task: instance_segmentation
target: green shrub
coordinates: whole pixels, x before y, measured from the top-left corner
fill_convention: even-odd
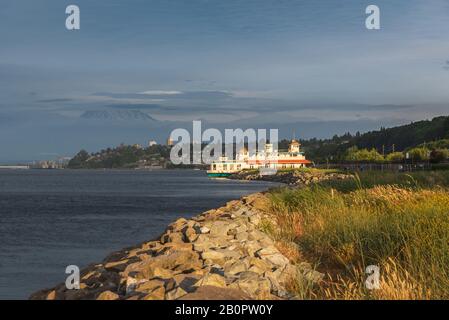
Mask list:
[[[402,162],[404,159],[404,154],[401,152],[395,152],[388,154],[385,159],[389,162]]]

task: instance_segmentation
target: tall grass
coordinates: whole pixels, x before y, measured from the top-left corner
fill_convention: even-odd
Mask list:
[[[298,245],[300,256],[319,266],[318,270],[326,274],[326,280],[319,284],[309,296],[311,298],[354,299],[436,299],[449,298],[449,194],[444,187],[448,185],[449,177],[447,173],[440,176],[422,174],[404,175],[378,175],[369,173],[351,181],[334,182],[297,189],[279,189],[271,193],[272,213],[276,215],[278,228],[270,230],[279,241],[294,242]],[[378,265],[381,271],[380,290],[366,290],[364,282],[366,278],[365,269],[369,265]]]
[[[362,172],[355,174],[355,179],[333,180],[328,180],[320,183],[321,186],[334,188],[344,192],[353,191],[362,188],[371,188],[380,185],[394,185],[407,188],[433,188],[437,186],[449,187],[449,170],[445,171],[424,171],[408,173],[371,171]]]

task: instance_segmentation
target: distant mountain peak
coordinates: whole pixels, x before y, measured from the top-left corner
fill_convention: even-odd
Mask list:
[[[79,117],[83,119],[96,120],[106,120],[135,121],[150,121],[154,122],[158,120],[156,120],[146,113],[139,110],[90,110],[85,112]]]

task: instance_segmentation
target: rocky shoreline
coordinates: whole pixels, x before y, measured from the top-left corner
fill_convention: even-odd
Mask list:
[[[260,180],[272,182],[283,183],[292,186],[302,186],[327,180],[337,180],[346,179],[352,176],[351,175],[342,173],[332,172],[328,173],[320,171],[302,171],[298,170],[294,171],[290,170],[288,171],[279,171],[273,175],[261,175],[257,172],[253,171],[243,171],[239,173],[235,173],[228,177],[229,179],[244,180]]]
[[[53,288],[39,291],[31,295],[30,299],[39,300],[79,300],[83,299],[110,300],[162,300],[191,299],[198,300],[212,299],[216,300],[247,299],[297,299],[293,288],[300,281],[313,282],[320,281],[323,275],[313,269],[308,263],[290,260],[279,250],[280,245],[261,230],[264,224],[276,228],[276,218],[269,214],[270,201],[266,193],[257,193],[227,203],[224,207],[207,211],[190,219],[181,218],[170,224],[162,235],[155,240],[113,253],[100,263],[91,265],[80,272],[80,289],[68,290],[63,282]],[[233,179],[257,180],[262,179],[296,185],[303,185],[329,179],[345,179],[349,175],[300,172],[270,176],[246,175],[233,175]],[[290,248],[296,248],[296,244],[289,243]]]
[[[208,211],[188,220],[181,218],[170,224],[159,239],[143,243],[138,246],[113,253],[101,263],[92,265],[81,271],[79,290],[67,290],[64,284],[34,293],[30,299],[60,300],[89,299],[108,300],[211,299],[294,299],[294,294],[288,291],[287,285],[301,273],[304,277],[320,279],[320,275],[311,269],[308,264],[295,265],[277,249],[276,244],[269,236],[259,230],[260,223],[265,219],[271,219],[263,209],[267,207],[267,197],[260,192],[229,203],[224,207]]]

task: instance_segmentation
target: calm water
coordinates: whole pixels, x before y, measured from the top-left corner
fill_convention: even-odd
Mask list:
[[[211,208],[217,207],[232,199],[254,192],[264,190],[274,185],[263,182],[245,182],[226,180],[208,179],[203,171],[178,170],[174,171],[74,171],[29,170],[19,171],[0,170],[0,299],[19,299],[26,298],[34,291],[57,284],[65,279],[65,266],[72,264],[82,267],[92,262],[99,262],[110,252],[154,238],[162,232],[168,223],[181,216],[190,217]]]

